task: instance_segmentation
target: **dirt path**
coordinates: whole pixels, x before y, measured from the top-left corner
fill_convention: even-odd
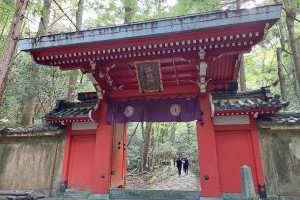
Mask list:
[[[135,176],[127,177],[127,181],[126,186],[125,188],[130,189],[141,189],[160,190],[170,190],[191,191],[199,191],[200,186],[199,183],[199,177],[191,172],[190,171],[188,175],[184,175],[184,173],[180,176],[178,175],[176,169],[174,169],[174,173],[168,177],[152,185],[147,184],[147,181],[143,181],[146,179],[143,180],[142,176]]]
[[[175,174],[160,182],[154,185],[149,187],[148,189],[159,190],[173,190],[192,191],[198,191],[200,186],[199,185],[199,180],[198,176],[195,175],[190,172],[188,175],[183,175],[179,176],[178,174]]]

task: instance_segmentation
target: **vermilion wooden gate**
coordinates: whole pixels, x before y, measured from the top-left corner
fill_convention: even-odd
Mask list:
[[[215,13],[199,14],[121,25],[114,27],[105,27],[77,32],[43,36],[20,41],[21,51],[29,51],[35,61],[43,66],[58,66],[63,70],[79,69],[85,73],[95,87],[96,93],[86,93],[89,100],[95,100],[69,103],[62,102],[46,117],[50,123],[60,123],[68,126],[62,180],[68,183],[68,187],[76,187],[90,190],[95,193],[108,194],[110,187],[123,187],[126,164],[126,136],[125,125],[113,125],[117,122],[122,123],[143,121],[150,122],[160,121],[171,122],[187,121],[192,115],[192,120],[197,120],[198,149],[200,165],[201,195],[207,197],[218,197],[227,192],[240,192],[240,182],[239,167],[244,164],[251,166],[257,188],[266,189],[260,154],[256,122],[257,114],[273,114],[282,107],[277,98],[273,100],[265,87],[255,93],[237,95],[238,86],[237,81],[242,54],[250,52],[252,47],[263,40],[267,31],[281,16],[281,5],[274,5],[236,11],[228,10]],[[219,132],[215,122],[236,127],[235,122],[240,122],[251,129],[229,129]],[[156,104],[163,104],[161,108],[157,110]],[[90,135],[85,134],[87,129],[92,130]],[[190,114],[197,110],[196,116]],[[190,103],[191,99],[195,100],[195,104]],[[191,111],[184,110],[190,106]]]
[[[71,143],[70,160],[69,164],[68,183],[68,187],[70,188],[89,189],[91,188],[93,184],[92,173],[94,157],[95,139],[95,135],[75,135],[71,137]]]
[[[241,178],[241,174],[240,170],[243,165],[247,165],[251,168],[254,182],[257,192],[257,180],[256,165],[255,165],[253,148],[251,134],[250,130],[222,130],[216,131],[216,142],[218,158],[218,162],[220,177],[220,186],[221,192],[238,193],[242,193]]]

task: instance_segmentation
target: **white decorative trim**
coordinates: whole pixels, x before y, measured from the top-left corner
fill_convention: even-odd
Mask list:
[[[92,117],[92,113],[93,109],[89,111],[88,115],[89,119],[93,122],[95,122],[93,118]],[[98,105],[98,104],[99,103],[95,104]]]
[[[93,122],[73,122],[72,125],[72,130],[86,130],[97,129],[98,124]]]
[[[213,118],[215,126],[216,125],[223,125],[240,124],[250,124],[250,119],[248,115],[234,115],[230,116],[216,116]]]
[[[210,92],[209,95],[209,100],[211,108],[211,117],[213,118],[215,113],[215,109],[212,96]]]
[[[205,82],[207,68],[208,66],[204,58],[205,54],[205,51],[202,49],[201,48],[198,54],[200,58],[199,69],[199,76],[200,78],[199,83],[198,85],[200,89],[200,93],[205,93],[206,91],[206,83],[207,85],[206,80]]]

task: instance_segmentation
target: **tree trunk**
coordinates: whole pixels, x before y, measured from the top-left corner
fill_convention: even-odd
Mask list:
[[[289,39],[292,55],[295,71],[296,80],[294,80],[298,82],[298,85],[300,85],[300,55],[299,51],[297,47],[297,42],[295,34],[294,20],[295,20],[297,14],[295,10],[290,6],[291,2],[287,0],[284,0],[285,7],[286,11],[286,22],[288,31]],[[297,88],[297,93],[300,93],[299,88]]]
[[[34,93],[35,91],[31,94],[29,94],[24,98],[23,109],[21,120],[21,124],[24,125],[29,125],[33,123],[33,119],[35,115],[34,111],[37,103],[36,96]],[[39,26],[39,30],[38,31],[37,36],[45,35],[47,32],[49,21],[50,11],[52,0],[44,0],[43,5],[43,10]],[[40,74],[39,69],[37,64],[32,63],[33,67],[33,69],[31,72],[30,76],[32,80],[37,80],[39,79]],[[32,85],[33,86],[29,88],[35,88],[39,86],[35,85]],[[37,81],[32,81],[31,85],[37,83],[35,82]]]
[[[245,91],[247,90],[246,83],[245,67],[244,66],[244,57],[245,56],[241,55],[240,65],[239,76],[240,87],[240,91]]]
[[[1,60],[0,61],[0,102],[1,102],[5,89],[7,81],[10,65],[11,67],[11,61],[15,51],[17,41],[18,41],[24,17],[28,3],[29,0],[18,0],[16,4],[16,10],[11,28],[10,33],[10,34],[7,39],[6,43]]]
[[[140,154],[140,160],[139,171],[142,172],[143,170],[143,143],[145,139],[145,135],[144,122],[141,122],[141,126],[140,126],[141,128],[142,140],[140,140],[140,146],[139,144]]]
[[[152,164],[151,162],[152,166],[148,166],[150,167],[152,171],[154,171],[155,163],[156,163],[155,160],[155,152],[154,154],[157,140],[156,137],[154,137],[153,133],[152,135],[152,139],[151,137],[152,143],[152,149],[151,153],[152,157]]]
[[[71,72],[69,78],[69,84],[67,98],[70,101],[75,101],[76,97],[77,90],[76,89],[77,82],[78,70],[75,70]],[[82,29],[83,12],[84,8],[84,0],[79,0],[76,14],[76,22],[77,30],[81,31]]]
[[[77,90],[76,91],[77,80],[78,70],[75,70],[71,72],[69,76],[69,82],[67,98],[70,101],[74,101],[76,100],[76,96]]]
[[[291,63],[293,66],[292,72],[293,80],[293,85],[294,93],[298,102],[299,105],[300,103],[300,93],[298,93],[300,86],[298,84],[295,71],[294,63],[293,62]]]
[[[137,1],[135,0],[125,0],[123,1],[125,14],[124,17],[124,24],[127,24],[131,23],[131,22],[136,10]]]
[[[145,139],[143,143],[143,164],[142,166],[144,172],[146,169],[147,162],[148,158],[149,147],[151,134],[152,132],[152,123],[149,123],[149,121],[146,125],[145,135]]]
[[[281,18],[277,24],[279,37],[280,41],[281,47],[282,50],[286,50],[285,43],[286,41],[285,40],[284,27],[282,19]]]
[[[143,172],[143,162],[144,164],[143,157],[143,142],[141,139],[139,146],[140,152],[140,156],[141,160],[140,158],[139,168],[139,172]]]
[[[170,136],[170,140],[173,145],[175,145],[175,141],[176,137],[175,139],[176,131],[176,123],[171,123],[170,134],[171,132]]]
[[[286,97],[287,99],[287,94],[285,84],[285,78],[283,73],[282,62],[282,50],[281,48],[277,48],[276,51],[277,59],[277,63],[278,75],[280,86],[281,97],[284,102],[288,101],[287,100]]]
[[[81,32],[82,28],[83,14],[84,8],[84,0],[78,0],[78,5],[76,15],[76,25],[79,31],[80,30]]]
[[[297,48],[296,38],[295,36],[294,23],[294,19],[290,17],[287,16],[286,20],[287,22],[289,37],[291,49],[293,61],[294,63],[296,79],[295,81],[299,82],[298,83],[299,86],[300,84],[300,56],[299,52]],[[300,93],[300,91],[297,92]],[[299,88],[298,89],[299,91]]]
[[[278,23],[278,32],[281,46],[281,50],[286,51],[286,41],[284,31],[284,25],[282,20],[280,19]],[[292,60],[292,65],[293,85],[294,93],[299,104],[300,100],[300,94],[298,93],[299,89],[297,88],[299,88],[296,76],[295,75],[295,70],[294,63]],[[282,96],[284,95],[282,94],[281,93],[282,99],[285,98],[285,99],[287,98]],[[283,71],[282,69],[283,65],[281,63],[281,70]],[[282,56],[283,51],[281,54],[281,60],[283,55]],[[283,88],[286,90],[286,87]]]

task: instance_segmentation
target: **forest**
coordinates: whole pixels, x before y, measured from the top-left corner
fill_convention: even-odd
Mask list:
[[[239,91],[247,91],[257,89],[264,86],[270,86],[273,94],[279,94],[284,102],[291,102],[286,111],[295,111],[300,109],[300,15],[300,0],[211,0],[207,1],[203,0],[106,0],[102,1],[88,0],[0,0],[0,7],[0,98],[1,102],[0,109],[0,128],[29,126],[44,123],[44,116],[52,110],[57,100],[64,99],[75,102],[77,93],[96,91],[84,73],[78,70],[70,71],[62,71],[57,68],[41,67],[34,63],[29,54],[18,49],[17,43],[18,39],[51,34],[76,31],[111,25],[125,24],[147,20],[199,13],[203,13],[231,9],[249,9],[253,7],[274,4],[283,4],[283,9],[281,19],[268,32],[264,41],[252,49],[252,53],[244,54],[239,75]],[[150,169],[163,160],[171,163],[177,153],[183,153],[191,159],[191,163],[197,163],[197,146],[194,122],[187,123],[130,123],[128,130],[128,158],[132,161],[130,167],[134,168],[138,166],[141,171]],[[198,173],[196,166],[194,172]]]

